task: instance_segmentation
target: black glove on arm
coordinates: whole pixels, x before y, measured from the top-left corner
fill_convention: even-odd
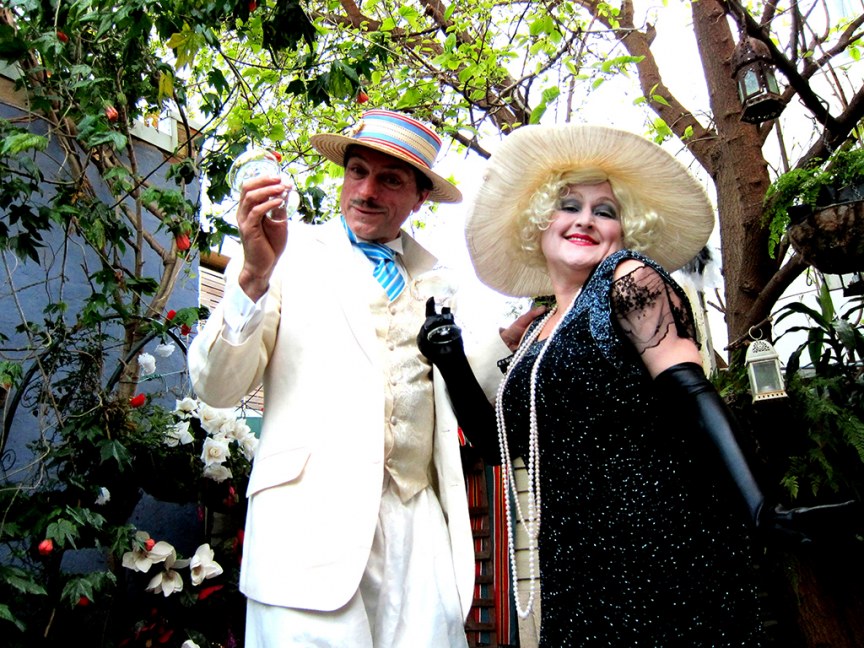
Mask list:
[[[744,500],[754,522],[758,525],[760,512],[764,502],[764,497],[753,476],[733,433],[734,423],[728,410],[713,385],[707,380],[701,367],[695,363],[689,362],[675,365],[665,370],[655,378],[655,382],[665,393],[683,400],[683,405],[694,409],[700,429],[709,435],[713,443],[720,453],[723,463]]]
[[[426,305],[426,319],[419,332],[417,342],[420,352],[438,368],[446,384],[457,421],[465,434],[487,463],[497,466],[501,463],[497,437],[497,426],[494,408],[489,402],[470,366],[464,351],[461,330],[457,328],[449,308],[444,307],[440,314],[436,313],[434,298],[430,298]],[[438,338],[445,341],[435,342],[429,341],[429,332],[443,326],[454,326],[452,335]]]
[[[836,504],[788,510],[779,505],[773,508],[765,504],[763,495],[751,472],[733,433],[735,424],[730,412],[712,384],[707,380],[701,367],[695,363],[681,363],[668,368],[655,378],[655,384],[665,393],[674,398],[679,398],[695,410],[700,429],[707,433],[720,453],[723,462],[748,508],[755,526],[762,531],[769,532],[799,543],[809,543],[816,535],[826,535],[832,531],[851,531],[860,514],[858,503],[853,501]]]

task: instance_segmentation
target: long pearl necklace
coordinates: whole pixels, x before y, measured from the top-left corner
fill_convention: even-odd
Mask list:
[[[503,394],[512,371],[539,336],[547,322],[557,312],[557,305],[550,310],[531,333],[522,340],[496,393],[496,418],[499,444],[502,462],[502,484],[504,495],[509,556],[511,565],[513,590],[517,613],[523,619],[530,615],[536,598],[537,568],[537,554],[541,512],[538,430],[536,406],[536,379],[541,360],[570,309],[581,291],[580,289],[555,325],[532,365],[529,386],[529,429],[527,473],[528,477],[527,500],[527,517],[523,515],[516,484],[509,448],[503,410]],[[528,537],[528,548],[529,592],[525,608],[522,607],[518,593],[518,580],[514,534],[511,506],[511,494],[515,505],[518,521],[523,525]]]

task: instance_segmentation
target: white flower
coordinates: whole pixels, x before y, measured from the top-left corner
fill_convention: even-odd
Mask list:
[[[223,425],[221,428],[221,432],[228,438],[242,443],[243,440],[252,434],[249,425],[242,419],[233,419],[231,425]]]
[[[219,483],[233,477],[231,470],[223,464],[213,463],[215,464],[205,465],[202,474],[203,476]]]
[[[138,355],[138,362],[141,375],[148,375],[154,373],[156,368],[155,359],[150,353],[142,353]]]
[[[111,497],[110,491],[105,487],[100,487],[99,494],[95,501],[95,505],[102,506],[109,502]]]
[[[194,442],[194,437],[189,431],[189,421],[182,421],[168,427],[166,432],[164,442],[168,447],[175,447],[179,445],[184,445]]]
[[[221,436],[207,438],[204,442],[201,456],[201,460],[205,463],[205,467],[214,464],[221,464],[227,459],[230,454],[229,440]]]
[[[198,411],[199,405],[198,401],[195,399],[190,397],[186,397],[181,400],[175,400],[175,412],[188,416]]]
[[[225,411],[214,408],[202,403],[199,409],[198,416],[202,426],[205,431],[211,434],[217,434],[226,419]]]
[[[183,587],[183,583],[182,578],[178,572],[171,569],[166,569],[161,571],[155,576],[151,580],[145,590],[154,593],[158,593],[161,591],[165,598],[176,592],[182,591]]]
[[[184,641],[180,648],[200,648],[199,645],[192,640],[190,639],[186,639],[188,640]]]
[[[190,561],[190,572],[193,585],[199,585],[204,579],[208,579],[222,574],[223,570],[219,564],[214,561],[214,553],[209,544],[205,543],[198,547],[194,555]]]
[[[122,559],[122,566],[125,568],[143,572],[147,572],[153,564],[152,560],[149,556],[149,552],[143,547],[150,538],[148,533],[141,531],[137,531],[135,535],[138,542],[131,552],[124,552]],[[138,545],[142,545],[141,549]]]
[[[182,577],[174,568],[186,568],[190,562],[189,558],[178,560],[173,546],[166,542],[161,541],[156,543],[149,553],[158,555],[158,559],[152,562],[159,562],[164,561],[164,569],[153,577],[148,584],[145,590],[154,593],[162,592],[163,596],[167,597],[176,592],[182,591],[183,587]]]
[[[176,348],[173,343],[161,343],[154,348],[154,353],[160,357],[166,358],[172,355]]]
[[[254,434],[249,433],[241,439],[239,441],[239,446],[245,458],[251,462],[253,459],[258,446],[259,440]]]
[[[213,436],[221,436],[226,437],[229,441],[237,438],[238,425],[246,425],[231,417],[224,416],[218,428],[218,430],[212,431]]]
[[[173,565],[176,560],[176,550],[170,543],[163,541],[159,541],[149,550],[148,555],[152,563],[158,563],[165,562],[168,566]]]
[[[153,564],[164,562],[168,565],[173,565],[176,560],[176,552],[174,548],[171,544],[164,541],[155,542],[150,549],[146,549],[150,536],[145,532],[139,531],[135,533],[138,542],[143,548],[136,547],[131,551],[124,553],[122,560],[122,566],[136,571],[147,572]]]

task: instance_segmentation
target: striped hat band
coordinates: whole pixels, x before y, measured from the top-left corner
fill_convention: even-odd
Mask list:
[[[313,135],[309,140],[317,151],[336,164],[343,165],[348,145],[363,146],[392,156],[409,164],[425,175],[433,184],[428,199],[439,202],[460,202],[462,197],[458,189],[451,183],[435,173],[431,169],[441,148],[441,139],[431,128],[417,120],[398,112],[380,109],[373,109],[363,113],[361,118],[345,135],[327,134]]]

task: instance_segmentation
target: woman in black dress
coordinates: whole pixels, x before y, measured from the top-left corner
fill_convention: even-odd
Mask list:
[[[798,513],[767,508],[735,440],[727,411],[703,371],[691,308],[684,292],[668,274],[694,257],[706,243],[714,224],[712,208],[701,186],[670,154],[642,137],[603,126],[525,126],[510,134],[493,155],[466,226],[469,249],[479,279],[494,289],[513,296],[555,295],[555,306],[529,326],[497,393],[495,412],[470,375],[459,341],[448,346],[428,343],[425,332],[453,318],[430,309],[417,343],[444,376],[463,431],[489,462],[502,464],[505,489],[513,488],[512,459],[522,456],[528,469],[528,508],[523,511],[514,497],[509,517],[520,519],[539,550],[539,564],[528,567],[531,585],[527,600],[516,600],[520,615],[527,616],[535,602],[537,584],[542,574],[541,646],[548,648],[591,646],[760,646],[763,634],[751,556],[749,523],[784,524]]]

